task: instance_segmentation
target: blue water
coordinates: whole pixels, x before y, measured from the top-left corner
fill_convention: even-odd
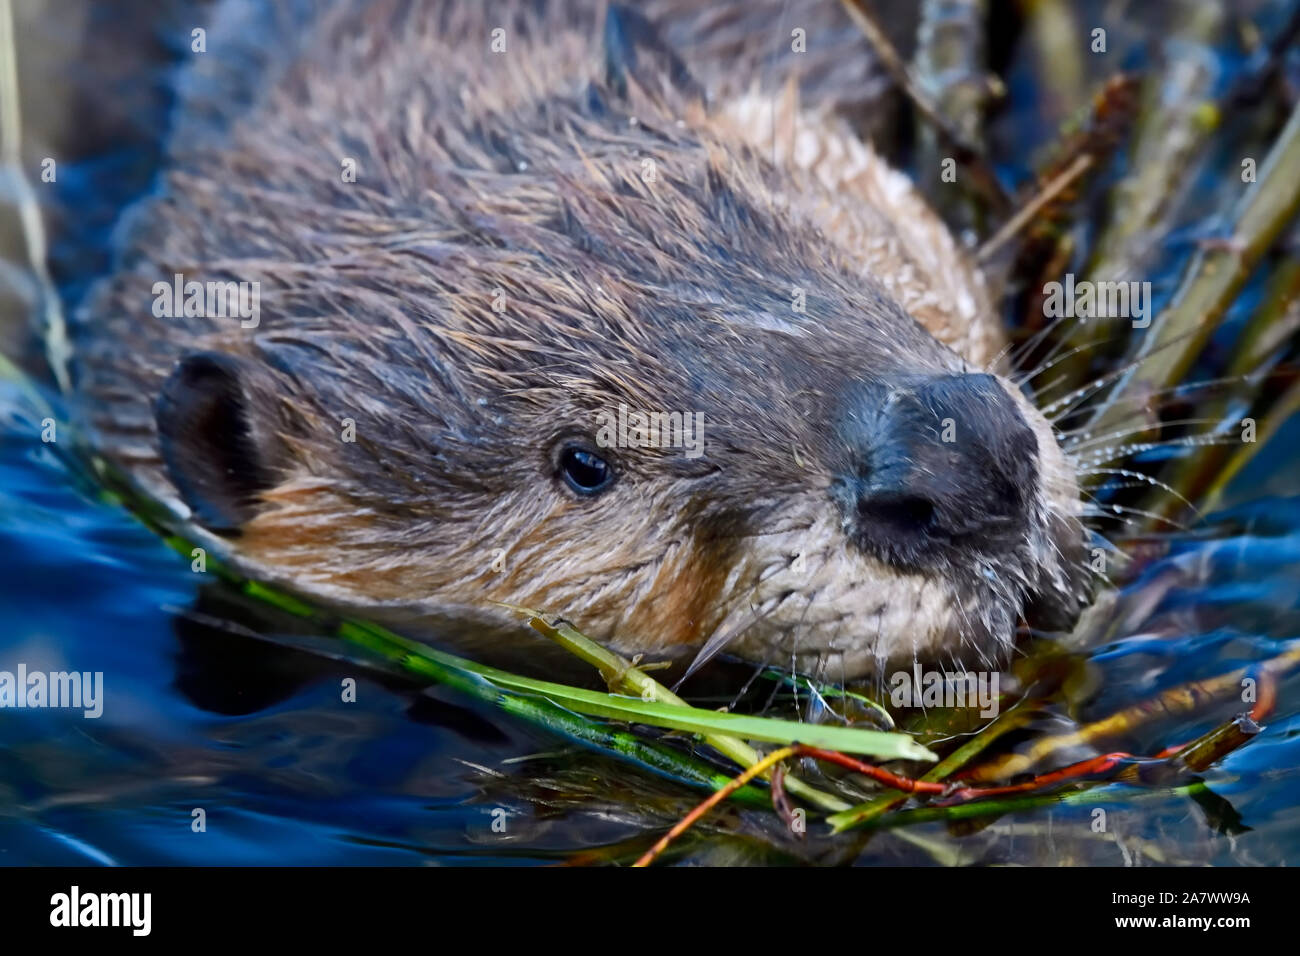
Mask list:
[[[103,671],[103,716],[54,709],[0,710],[0,861],[9,864],[323,864],[552,862],[578,850],[643,839],[696,799],[644,774],[580,752],[443,691],[428,693],[324,649],[313,651],[204,627],[192,618],[203,577],[122,509],[75,485],[10,388],[0,396],[0,669]],[[688,858],[703,861],[845,859],[871,862],[1286,863],[1300,856],[1300,682],[1289,681],[1263,732],[1204,776],[1215,796],[1199,798],[1112,786],[1120,801],[1064,805],[1006,816],[966,833],[933,823],[870,835],[790,841],[771,814],[747,811],[686,844]],[[1300,496],[1295,459],[1300,422],[1292,422],[1235,485],[1224,514],[1208,517],[1201,532],[1178,539],[1128,587],[1119,604],[1128,632],[1091,653],[1102,681],[1076,718],[1093,719],[1173,684],[1216,674],[1281,652],[1300,626]],[[1241,708],[1227,705],[1154,726],[1127,745],[1152,751],[1207,729]],[[537,768],[561,766],[588,796],[569,799],[537,786]],[[342,702],[341,681],[350,676],[359,682],[356,703]],[[1108,813],[1106,833],[1092,832],[1096,805]],[[648,799],[667,795],[661,815],[647,814]],[[196,833],[194,810],[204,810],[206,829]]]

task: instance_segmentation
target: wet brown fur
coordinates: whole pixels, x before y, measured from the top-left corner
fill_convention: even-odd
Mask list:
[[[1016,393],[1043,456],[1032,534],[989,586],[973,573],[934,581],[845,554],[824,494],[837,450],[825,422],[852,383],[981,370],[1002,343],[982,281],[940,223],[856,137],[854,84],[874,76],[869,56],[799,82],[797,61],[763,77],[709,57],[747,15],[682,17],[681,4],[650,4],[650,18],[678,16],[678,49],[700,86],[685,90],[652,73],[632,75],[625,97],[604,81],[598,4],[557,4],[543,16],[516,5],[376,3],[338,5],[311,27],[263,38],[283,65],[244,112],[230,106],[220,44],[239,35],[237,3],[190,80],[165,182],[122,228],[120,265],[78,313],[75,373],[84,416],[100,449],[183,516],[188,512],[159,456],[154,403],[182,354],[210,351],[242,359],[255,442],[275,479],[237,535],[196,534],[255,575],[345,606],[477,627],[501,622],[492,600],[543,607],[626,652],[670,653],[735,633],[729,648],[747,656],[852,674],[917,655],[998,658],[1026,599],[1048,589],[1076,603],[1077,492],[1047,426]],[[576,499],[554,477],[557,445],[623,402],[633,409],[703,411],[707,453],[695,461],[672,449],[612,452],[619,481],[599,500]],[[243,330],[236,319],[154,318],[152,285],[173,276],[260,282],[261,325]],[[862,42],[831,3],[808,9],[810,62],[847,64]],[[775,133],[796,127],[813,138],[803,151]],[[490,53],[490,30],[507,29],[507,53]],[[810,571],[793,579],[789,560],[802,550]],[[341,180],[342,158],[357,160],[357,182]],[[356,443],[341,442],[344,419],[356,421]],[[792,289],[805,291],[806,313],[792,311]]]

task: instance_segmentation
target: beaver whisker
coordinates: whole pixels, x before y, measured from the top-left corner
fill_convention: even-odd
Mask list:
[[[1066,353],[1059,355],[1060,351],[1070,340],[1069,336],[1062,336],[1041,360],[1042,364],[1034,371],[1017,380],[1018,385],[1025,383],[1049,367],[1054,366],[1069,357],[1099,346],[1120,341],[1124,338],[1118,335],[1094,340],[1073,348]],[[1050,333],[1072,317],[1062,315],[1054,318],[1024,343],[1019,353],[1017,362],[1032,351]],[[1161,288],[1167,287],[1158,283]]]
[[[1098,541],[1113,553],[1120,553],[1122,549],[1113,541],[1098,529],[1092,526],[1087,526],[1086,531],[1089,537],[1088,544],[1095,545]],[[1092,570],[1091,556],[1081,555],[1077,562],[1078,567]],[[1090,497],[1094,497],[1086,491],[1082,493]]]
[[[793,636],[790,653],[792,662],[798,661],[798,649],[804,640],[806,633],[805,629],[808,616],[822,593],[820,589],[814,589],[807,597],[803,610],[792,630]],[[838,626],[831,640],[831,645],[839,635],[840,629]],[[844,657],[841,653],[841,663]]]
[[[843,726],[852,724],[846,713],[836,710],[820,691],[813,688],[824,712],[834,716]],[[838,687],[845,687],[848,683],[848,674],[845,662],[845,656],[843,652],[836,652],[835,659],[839,666],[839,679],[827,678],[829,682]]]
[[[958,638],[960,646],[974,650],[981,665],[986,669],[990,669],[994,666],[986,651],[975,638],[975,632],[965,608],[958,602],[957,607],[964,626],[959,629]],[[949,650],[949,656],[950,664],[957,670],[955,651]]]
[[[750,689],[761,674],[771,666],[770,658],[756,664],[750,675],[743,684],[735,693],[723,709],[726,712],[731,712]]]
[[[1068,374],[1062,373],[1061,375],[1043,384],[1038,388],[1030,390],[1030,400],[1037,405],[1042,401],[1042,397],[1049,392],[1069,379]]]
[[[1123,444],[1093,451],[1088,455],[1076,459],[1071,456],[1079,468],[1086,468],[1128,458],[1133,455],[1159,449],[1195,450],[1201,448],[1215,446],[1238,446],[1242,443],[1239,438],[1224,435],[1220,432],[1211,434],[1182,436],[1153,442]]]
[[[874,663],[872,671],[874,678],[874,686],[877,696],[882,695],[885,677],[885,667],[888,654],[880,649],[880,644],[883,634],[883,619],[884,609],[883,605],[875,612],[876,628],[875,635],[872,641],[870,656]]]
[[[1010,350],[1011,357],[1008,363],[1012,369],[1018,369],[1022,361],[1029,355],[1053,332],[1071,318],[1065,315],[1061,315],[1053,318],[1024,342]],[[1041,361],[1045,362],[1050,360],[1065,343],[1061,340],[1055,343],[1046,355]],[[1017,381],[1017,385],[1026,380],[1022,378]]]
[[[998,374],[1000,369],[1004,367],[1001,364],[1013,350],[1013,344],[1008,341],[980,370],[988,374]],[[1015,363],[1012,359],[1008,364],[1011,369],[1015,369]]]
[[[1108,468],[1100,469],[1095,468],[1079,472],[1081,477],[1096,475],[1117,475],[1152,485],[1170,493],[1188,506],[1199,518],[1202,514],[1193,504],[1175,489],[1166,483],[1149,475],[1125,469]]]
[[[1035,378],[1075,356],[1085,352],[1120,340],[1119,336],[1099,339],[1074,347],[1059,356],[1054,353],[1059,348],[1060,342],[1046,358],[1035,368],[1012,377],[1012,381],[1019,387],[1024,387]],[[1036,389],[1030,388],[1030,395],[1035,399],[1039,399],[1053,385],[1049,384]]]
[[[1062,447],[1068,457],[1074,459],[1080,452],[1085,452],[1097,445],[1147,432],[1186,426],[1213,425],[1222,425],[1223,418],[1189,418],[1166,421],[1160,420],[1151,421],[1143,425],[1099,435],[1093,435],[1083,430],[1064,436],[1061,440]]]
[[[1193,334],[1196,329],[1190,329],[1176,335],[1167,341],[1157,345],[1136,358],[1106,373],[1095,380],[1038,409],[1053,424],[1059,421],[1064,413],[1054,415],[1058,408],[1065,406],[1071,410],[1086,398],[1137,369],[1140,365]]]
[[[1138,524],[1138,518],[1145,518],[1160,521],[1170,525],[1177,531],[1188,531],[1188,526],[1154,512],[1120,505],[1086,505],[1080,512],[1082,518],[1105,518],[1117,521],[1124,526]],[[1122,517],[1127,514],[1131,517]]]
[[[1088,517],[1111,518],[1115,520],[1121,520],[1123,515],[1130,514],[1143,517],[1156,517],[1153,513],[1148,513],[1132,506],[1099,500],[1094,494],[1086,489],[1081,489],[1081,495],[1089,499],[1082,504],[1080,511],[1081,517]],[[1149,487],[1147,482],[1135,481],[1130,483],[1124,483],[1124,487]],[[1169,519],[1164,519],[1182,530],[1186,529]],[[1132,523],[1136,519],[1131,518],[1120,521],[1124,524]]]
[[[1119,426],[1118,430],[1102,434],[1093,434],[1085,425],[1072,432],[1058,432],[1058,442],[1067,458],[1094,451],[1097,447],[1147,433],[1163,431],[1181,427],[1209,426],[1210,430],[1204,434],[1220,434],[1234,423],[1226,413],[1217,417],[1162,419],[1157,416],[1159,412],[1176,403],[1172,400],[1167,403],[1156,403],[1135,409],[1128,413],[1116,416],[1112,424]]]
[[[1207,418],[1168,420],[1161,420],[1157,414],[1167,409],[1183,407],[1185,399],[1180,395],[1167,395],[1162,397],[1143,398],[1133,397],[1133,404],[1128,410],[1114,415],[1109,424],[1132,430],[1100,434],[1093,433],[1091,421],[1067,428],[1055,426],[1058,440],[1063,446],[1068,444],[1071,449],[1076,449],[1089,442],[1095,443],[1147,431],[1184,425],[1206,425],[1226,427],[1227,412],[1222,412],[1218,418]],[[1133,419],[1142,419],[1141,423],[1135,423]]]
[[[1121,403],[1134,403],[1139,411],[1162,408],[1170,404],[1174,404],[1188,395],[1206,389],[1248,384],[1252,376],[1242,375],[1186,382],[1162,388],[1131,393],[1117,400]],[[1058,418],[1058,422],[1074,415],[1085,413],[1091,409],[1085,407]],[[1062,429],[1067,435],[1078,429]]]
[[[729,630],[716,632],[705,641],[687,666],[682,676],[673,687],[676,688],[725,649],[731,643],[742,636],[771,611],[764,613],[750,603],[750,610],[753,617]]]

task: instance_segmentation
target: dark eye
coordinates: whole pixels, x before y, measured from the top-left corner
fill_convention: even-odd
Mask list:
[[[594,495],[606,489],[613,481],[614,476],[612,468],[605,459],[589,449],[575,445],[569,445],[562,450],[559,462],[560,470],[568,486],[580,495]]]

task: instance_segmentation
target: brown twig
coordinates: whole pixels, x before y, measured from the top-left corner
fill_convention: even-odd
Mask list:
[[[939,797],[936,806],[948,806],[1042,790],[1061,785],[1117,776],[1148,780],[1162,780],[1190,771],[1202,770],[1252,738],[1260,729],[1253,716],[1240,715],[1187,745],[1168,748],[1153,758],[1142,758],[1126,752],[1112,752],[1083,760],[1015,784],[992,786],[970,786],[917,779],[899,775],[838,752],[797,744],[775,750],[700,803],[636,861],[634,867],[648,867],[678,837],[737,789],[774,766],[774,787],[779,787],[779,762],[792,757],[809,757],[843,767],[900,792]],[[1276,694],[1271,671],[1266,668],[1259,670],[1265,681],[1256,715],[1270,710]],[[844,829],[869,817],[860,813],[857,818],[836,822],[836,829]],[[773,800],[779,809],[782,799],[774,788]],[[978,774],[962,774],[969,779]],[[848,813],[836,815],[848,818]]]
[[[841,0],[844,9],[872,46],[881,63],[924,120],[933,127],[941,139],[954,152],[954,158],[972,173],[976,187],[996,214],[1004,213],[1011,205],[1010,198],[977,146],[952,125],[919,82],[910,66],[902,58],[863,0]]]
[[[978,249],[976,256],[978,263],[985,264],[995,256],[1007,242],[1024,229],[1046,208],[1050,206],[1062,193],[1075,184],[1094,163],[1092,155],[1078,155],[1069,166],[1051,179],[1033,196],[984,243]]]
[[[1137,76],[1122,73],[1109,78],[1092,98],[1084,116],[1069,121],[1063,128],[1032,184],[1015,200],[1019,211],[977,252],[980,262],[987,265],[1007,239],[1032,223],[1033,227],[1023,239],[1012,266],[1013,274],[1027,273],[1031,261],[1035,264],[1056,259],[1055,250],[1068,236],[1069,211],[1079,198],[1084,173],[1102,168],[1113,154],[1130,127],[1136,107]]]
[[[986,72],[984,43],[987,0],[921,0],[913,65],[917,86],[930,95],[936,109],[961,140],[982,155],[985,151],[983,130],[986,107],[992,98],[1003,93],[1000,81]],[[942,172],[943,153],[947,149],[938,130],[925,124],[918,132],[917,165],[924,189],[957,232],[971,229],[986,232],[986,204],[979,189],[944,188]]]
[[[1167,235],[1198,168],[1210,153],[1205,146],[1220,123],[1222,114],[1213,99],[1216,76],[1212,46],[1222,34],[1224,12],[1221,4],[1190,4],[1181,6],[1164,45],[1163,68],[1146,76],[1127,175],[1111,191],[1111,216],[1096,243],[1086,277],[1093,281],[1131,281],[1143,274],[1162,250],[1160,239]],[[1063,341],[1066,349],[1105,342],[1115,336],[1117,352],[1125,338],[1115,333],[1126,331],[1098,320],[1074,324]],[[1083,381],[1089,369],[1112,353],[1110,344],[1100,349],[1075,352],[1059,370],[1068,382]]]

